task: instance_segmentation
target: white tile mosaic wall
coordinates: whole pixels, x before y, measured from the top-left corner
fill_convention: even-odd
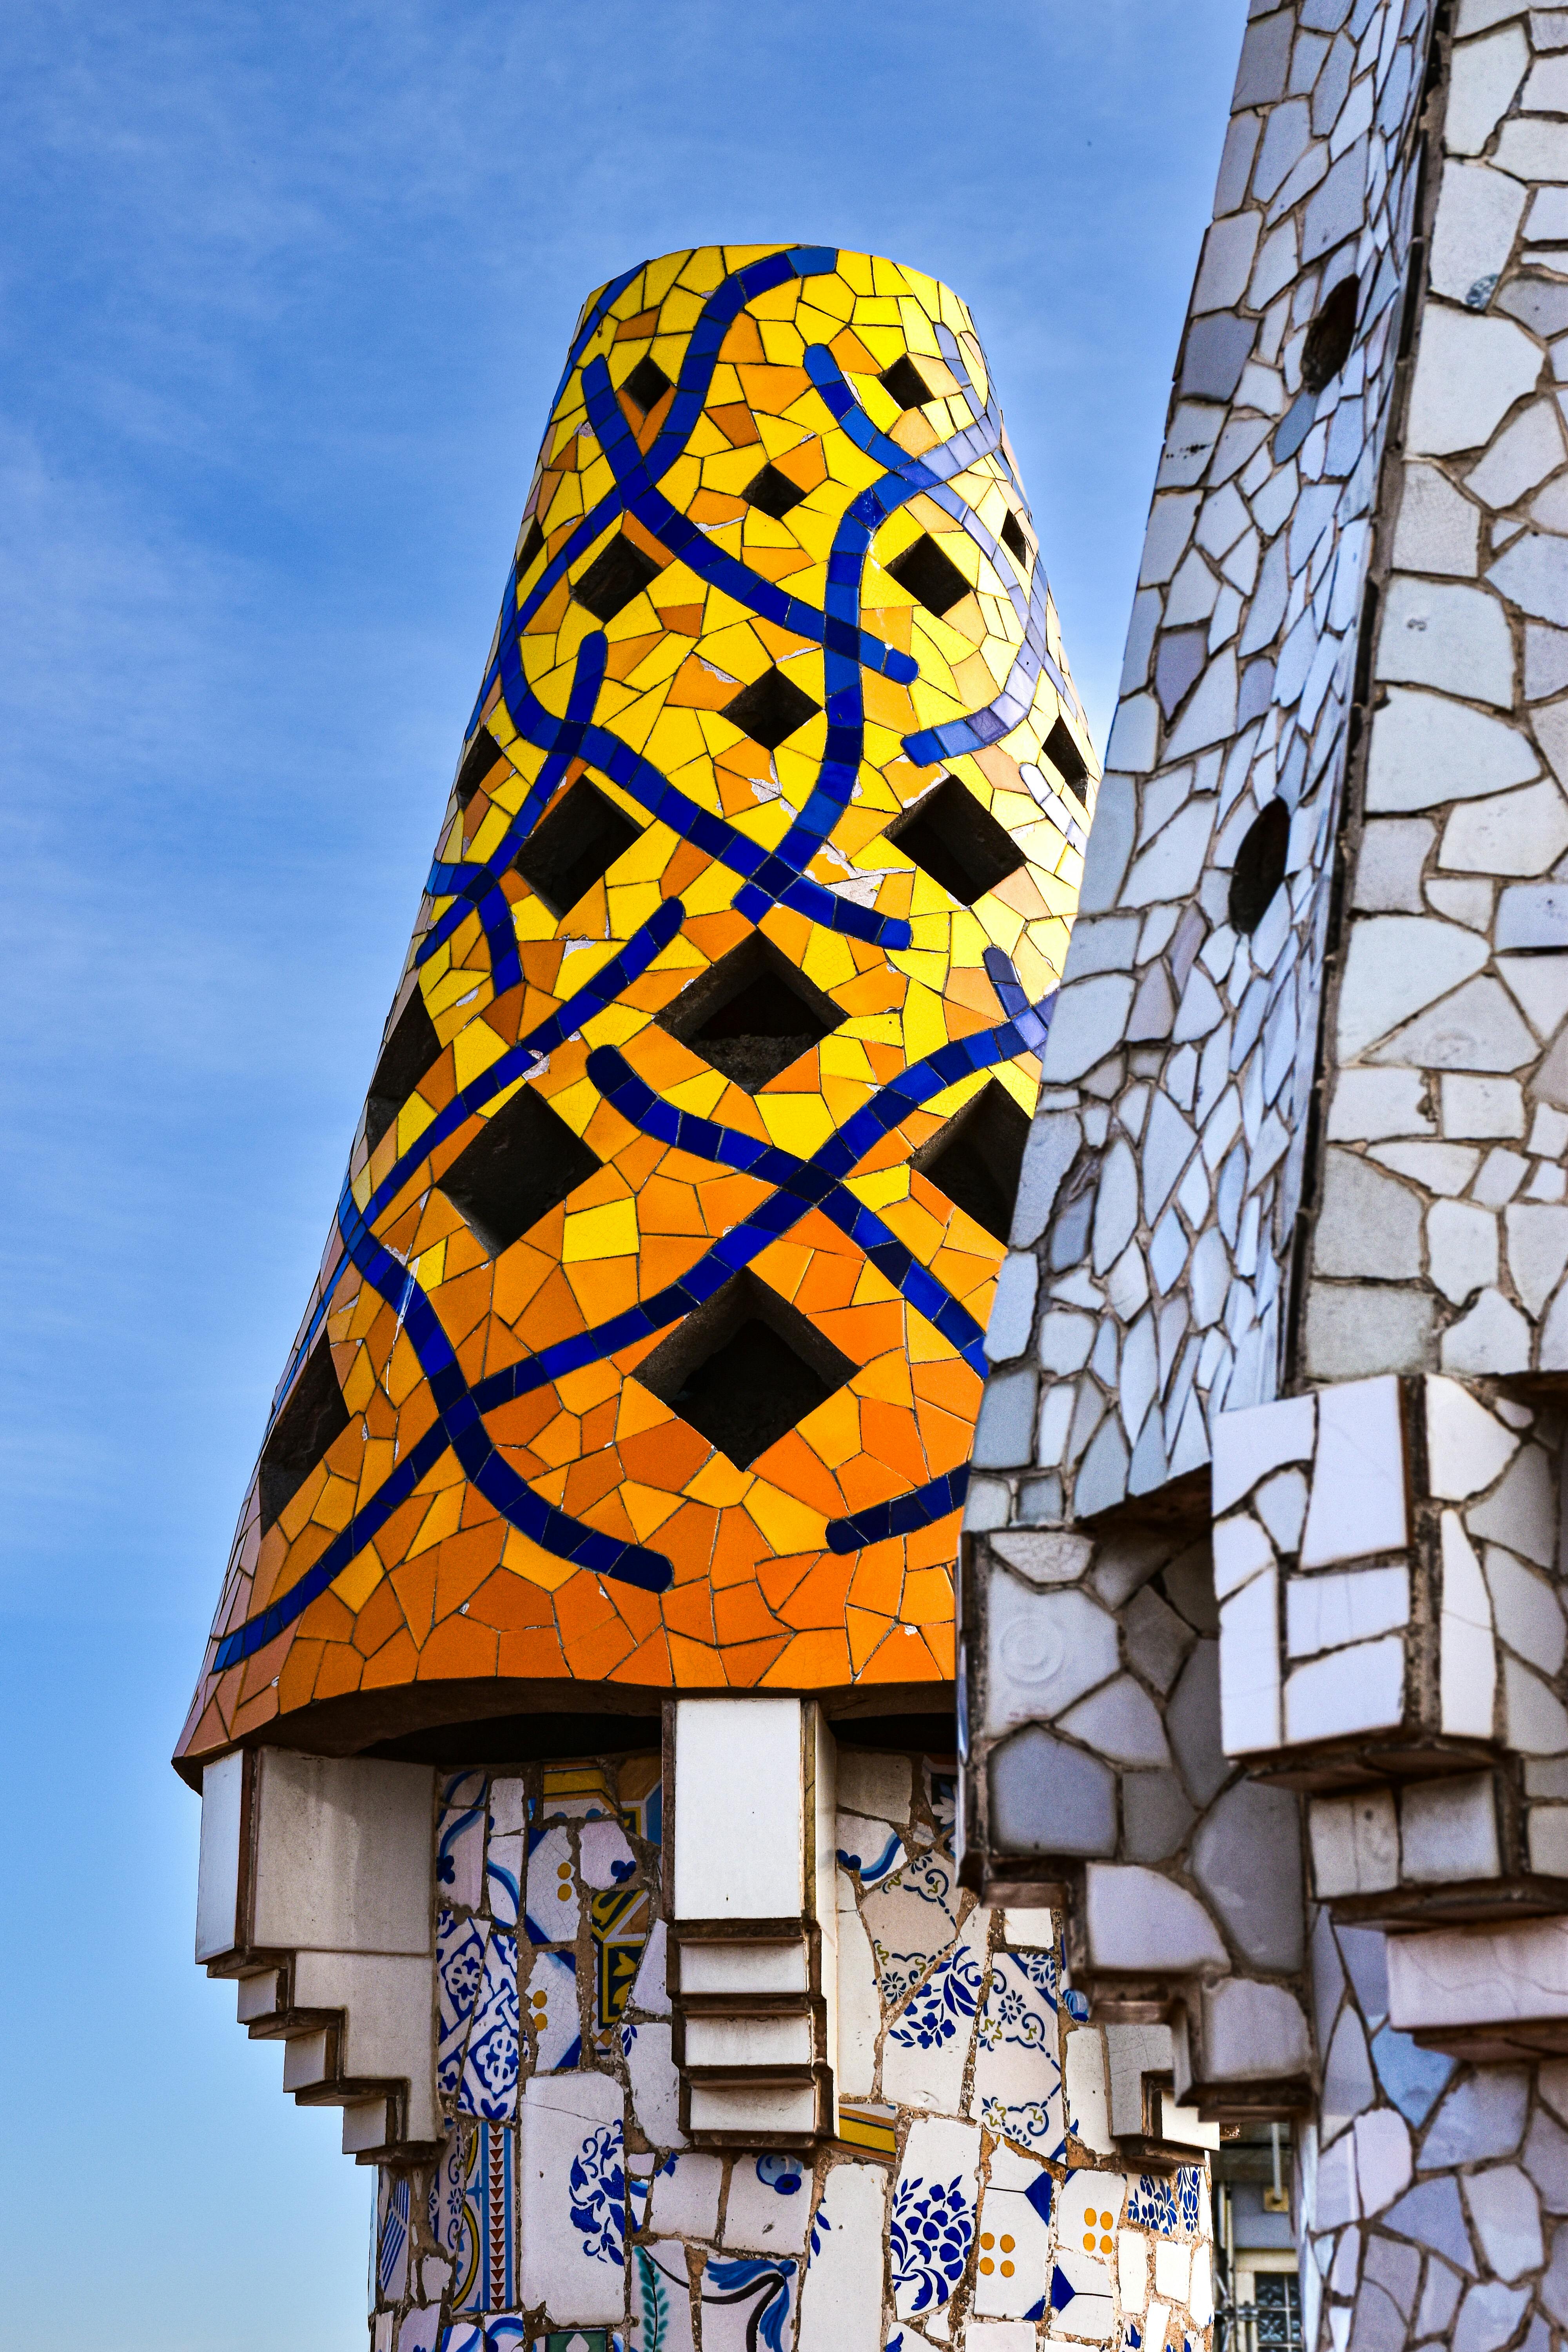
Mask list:
[[[436,2168],[383,2171],[376,2208],[372,2344],[458,2352],[535,2343],[559,2352],[916,2352],[921,2346],[1032,2352],[1045,2340],[1142,2347],[1154,2281],[1177,2352],[1196,2347],[1211,2314],[1210,2202],[1202,2158],[1158,2174],[1107,2168],[1105,2042],[1065,1979],[1055,1920],[1047,1911],[994,1912],[956,1885],[952,1767],[927,1758],[842,1749],[838,1787],[841,2070],[837,2134],[815,2155],[774,2149],[711,2153],[681,2142],[666,1999],[649,1969],[661,1896],[660,1761],[656,1755],[445,1780],[437,1832],[439,2079],[447,2138]],[[521,1929],[515,1928],[521,1867],[528,1881]]]
[[[1104,2048],[1067,2047],[1067,2081],[1098,2146],[1127,2145],[1117,2085],[1147,2072],[1132,2034],[1172,2033],[1174,2093],[1235,2117],[1295,2105],[1307,2352],[1392,2352],[1404,2343],[1543,2352],[1568,2321],[1568,2242],[1545,2217],[1568,2210],[1568,1642],[1560,1481],[1568,1294],[1568,12],[1491,0],[1251,0],[1229,133],[1182,348],[1097,815],[998,1304],[969,1499],[963,1588],[964,1878],[1000,1900],[1066,1900],[1074,1980],[1095,1997]],[[1150,2270],[1151,2309],[1180,2273],[1169,2251]]]

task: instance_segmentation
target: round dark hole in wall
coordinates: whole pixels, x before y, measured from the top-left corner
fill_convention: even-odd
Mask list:
[[[1302,352],[1301,372],[1304,387],[1313,392],[1321,391],[1342,368],[1353,343],[1359,299],[1359,278],[1354,276],[1341,279],[1331,291],[1309,327]]]
[[[1237,852],[1230,886],[1227,912],[1231,927],[1243,935],[1254,932],[1285,877],[1290,823],[1289,812],[1282,800],[1271,800],[1247,831]]]

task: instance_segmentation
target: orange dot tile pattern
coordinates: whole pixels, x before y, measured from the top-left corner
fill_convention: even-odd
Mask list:
[[[944,285],[879,257],[792,247],[698,249],[642,265],[594,295],[581,318],[539,458],[499,625],[318,1282],[277,1397],[179,1754],[194,1763],[323,1701],[458,1680],[807,1690],[948,1683],[953,1675],[952,1565],[984,1362],[981,1344],[1076,897],[1096,770],[1029,515],[968,310]]]

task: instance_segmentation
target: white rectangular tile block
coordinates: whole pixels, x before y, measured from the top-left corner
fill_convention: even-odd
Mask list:
[[[1389,1938],[1386,1946],[1392,2022],[1401,2032],[1568,2016],[1568,1919],[1550,1919],[1510,1929],[1446,1930]]]
[[[1405,1566],[1332,1571],[1290,1577],[1286,1580],[1287,1649],[1290,1657],[1305,1657],[1375,1636],[1407,1624],[1410,1615],[1410,1571]]]
[[[674,1916],[679,1920],[799,1917],[805,1900],[805,1784],[801,1704],[793,1698],[680,1699],[676,1709]]]
[[[1284,1733],[1287,1743],[1307,1743],[1357,1732],[1398,1727],[1404,1715],[1405,1645],[1402,1636],[1391,1635],[1338,1651],[1295,1670],[1287,1677],[1284,1694]]]
[[[1312,1493],[1301,1549],[1301,1566],[1310,1568],[1404,1548],[1407,1538],[1405,1456],[1398,1383],[1392,1374],[1331,1385],[1318,1393],[1319,1427],[1312,1477]]]
[[[1226,1756],[1239,1756],[1278,1747],[1281,1732],[1279,1631],[1278,1572],[1271,1569],[1255,1578],[1222,1605],[1220,1612],[1220,1655],[1221,1741]]]
[[[239,1910],[243,1777],[247,1760],[244,1752],[238,1750],[206,1766],[203,1773],[195,1950],[198,1964],[232,1953],[242,1942]]]
[[[1399,1876],[1399,1841],[1394,1799],[1387,1790],[1368,1790],[1340,1797],[1311,1797],[1308,1805],[1309,1832],[1316,1891],[1320,1898],[1382,1892],[1396,1887]]]

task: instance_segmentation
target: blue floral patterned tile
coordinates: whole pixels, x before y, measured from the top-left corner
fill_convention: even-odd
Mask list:
[[[889,2232],[889,2260],[896,2311],[900,2318],[915,2319],[943,2308],[964,2274],[975,2232],[980,2136],[978,2126],[936,2118],[921,2118],[910,2126],[894,2196]]]
[[[447,1901],[471,1909],[480,1904],[486,1816],[486,1780],[481,1770],[455,1774],[444,1783],[441,1792],[441,1814],[437,1840],[437,1876],[438,1887]]]
[[[626,2303],[626,2198],[624,2155],[624,2093],[609,2075],[580,2073],[532,2077],[523,2088],[521,2180],[521,2305],[528,2310],[546,2306],[552,2321],[564,2326],[623,2325]]]
[[[872,1943],[884,2004],[895,2006],[925,1974],[932,1960],[951,1945],[958,1931],[956,1871],[951,1859],[932,1850],[910,1860],[890,1874],[864,1904],[862,1916]]]
[[[773,2256],[728,2258],[711,2253],[707,2256],[700,2290],[702,2352],[793,2352],[798,2264],[793,2259]]]
[[[518,1989],[518,1942],[513,1933],[491,1925],[486,1937],[483,1977],[468,2035],[458,2095],[460,2111],[500,2122],[515,2116],[521,2053]]]
[[[482,1922],[443,1908],[437,1926],[438,2018],[437,2063],[438,2089],[447,2096],[455,2095],[461,2079],[464,2053],[485,1967],[485,1931]]]
[[[993,2134],[1008,2138],[1035,2154],[1059,2161],[1066,2157],[1066,2137],[1058,2049],[1058,2012],[1049,1992],[1036,1980],[1036,1973],[1015,1955],[999,1952],[994,1961],[978,2028],[974,2075],[969,2111]]]
[[[984,1988],[990,1913],[973,1911],[957,1945],[914,1990],[886,2032],[882,2076],[884,2095],[894,2102],[952,2115],[960,2111],[963,2079]]]

